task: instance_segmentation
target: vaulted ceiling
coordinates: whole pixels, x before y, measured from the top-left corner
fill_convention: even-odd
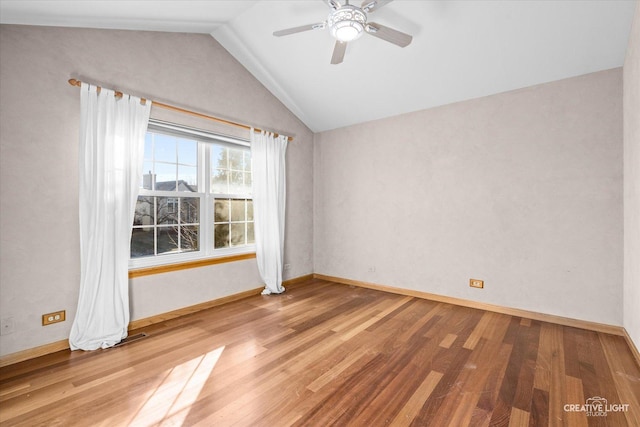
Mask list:
[[[276,38],[271,34],[277,30],[325,21],[331,9],[324,0],[183,1],[115,1],[1,0],[0,5],[0,23],[204,33],[210,34],[221,44],[313,131],[326,130],[612,68],[623,66],[636,0],[570,0],[436,1],[396,0],[369,14],[369,20],[411,34],[414,38],[409,46],[402,48],[367,34],[348,44],[343,64],[329,64],[335,41],[327,29],[318,29]]]

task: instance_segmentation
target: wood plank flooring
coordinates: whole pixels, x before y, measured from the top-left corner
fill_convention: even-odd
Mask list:
[[[93,352],[64,351],[0,369],[0,425],[5,426],[310,426],[640,426],[640,371],[624,338],[517,317],[322,281],[316,279],[276,296],[256,296],[142,329],[149,337],[115,348]],[[605,414],[588,414],[583,406],[592,398],[607,399]]]

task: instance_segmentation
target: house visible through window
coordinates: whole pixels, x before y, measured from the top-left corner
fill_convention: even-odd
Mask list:
[[[146,135],[144,152],[143,171],[133,224],[131,247],[131,266],[153,265],[232,253],[249,252],[254,250],[253,204],[251,196],[251,154],[247,141],[214,134],[157,121],[151,121]]]

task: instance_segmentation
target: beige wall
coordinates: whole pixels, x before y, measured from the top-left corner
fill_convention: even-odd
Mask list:
[[[624,217],[624,326],[633,340],[637,348],[640,348],[640,5],[637,5],[624,68]]]
[[[314,146],[315,228],[314,245],[316,273],[461,298],[614,325],[622,325],[622,243],[623,223],[622,200],[622,69],[615,69],[317,134]],[[484,290],[471,289],[468,284],[470,277],[486,280]]]
[[[287,151],[288,185],[286,260],[292,267],[285,279],[314,272],[616,325],[624,325],[639,343],[640,288],[638,279],[640,196],[638,97],[638,12],[624,72],[625,225],[626,229],[623,267],[623,110],[623,71],[616,69],[314,135],[209,36],[202,35],[10,26],[0,26],[0,316],[14,318],[16,332],[0,337],[0,356],[67,338],[77,302],[79,273],[77,193],[78,90],[65,83],[68,78],[76,77],[132,93],[291,134],[296,138]],[[139,278],[131,282],[132,319],[139,319],[260,286],[255,260]],[[46,327],[39,326],[42,313],[67,309],[67,322]],[[228,132],[232,131],[154,109],[152,116]],[[485,279],[485,290],[469,289],[468,278]]]
[[[71,76],[127,92],[293,135],[296,139],[289,146],[287,154],[288,186],[285,261],[292,266],[285,279],[313,272],[312,235],[312,133],[257,81],[209,35],[51,28],[3,25],[0,30],[0,208],[0,316],[14,318],[16,332],[0,337],[0,354],[4,355],[67,338],[77,305],[79,275],[77,146],[79,123],[79,91],[66,82]],[[140,278],[131,282],[131,301],[132,319],[139,319],[261,286],[255,260],[233,263]],[[67,309],[67,322],[41,327],[41,314]],[[154,109],[151,115],[202,127],[213,125]],[[231,127],[220,129],[231,134]]]

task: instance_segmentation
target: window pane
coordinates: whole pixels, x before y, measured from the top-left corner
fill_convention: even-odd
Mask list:
[[[246,149],[248,150],[244,150],[244,170],[250,172],[251,170],[251,154],[250,150]]]
[[[184,139],[180,139],[178,142],[178,163],[185,165],[197,166],[197,141]]]
[[[253,222],[249,222],[248,224],[247,222],[247,244],[251,244],[255,243],[254,227],[254,223]]]
[[[176,164],[155,163],[155,189],[161,191],[176,191]]]
[[[150,227],[148,228],[134,228],[132,231],[131,245],[130,250],[131,254],[131,258],[136,258],[144,256],[154,255],[154,228]]]
[[[214,227],[214,248],[223,248],[229,246],[229,224],[216,224]]]
[[[231,234],[230,238],[231,242],[231,246],[243,245],[246,243],[245,236],[245,229],[246,223],[231,223]]]
[[[178,252],[178,227],[158,227],[157,232],[158,236],[157,245],[157,253],[159,254],[173,252]]]
[[[154,198],[147,196],[139,196],[136,203],[133,226],[149,225],[154,225]]]
[[[156,197],[156,212],[157,224],[161,225],[164,224],[177,224],[178,214],[178,198],[170,197]]]
[[[161,161],[162,162],[176,163],[176,138],[171,136],[156,133],[154,136],[155,148],[155,156],[154,160],[157,162]]]
[[[197,251],[199,248],[198,240],[199,230],[199,226],[184,226],[180,228],[181,240],[180,247],[183,252]]]
[[[238,149],[228,149],[229,163],[229,168],[232,170],[244,170],[244,150]]]
[[[245,200],[241,199],[239,200],[231,200],[231,221],[246,221],[245,210]]]
[[[218,194],[222,194],[229,193],[228,188],[228,177],[229,171],[220,169],[214,169],[211,184],[212,188],[211,189],[212,193]]]
[[[243,194],[251,195],[252,193],[252,177],[251,173],[245,173],[244,176],[244,189]]]
[[[178,191],[182,191],[197,192],[197,167],[178,165],[178,178],[179,184]]]
[[[253,201],[251,200],[247,200],[247,219],[248,221],[252,221],[254,220],[253,207]]]
[[[153,158],[153,139],[154,135],[151,133],[146,133],[145,138],[144,149],[144,153],[143,158],[146,160],[152,160]]]
[[[215,211],[214,222],[224,222],[229,221],[229,200],[217,200],[213,203],[215,203]]]
[[[231,171],[230,174],[229,194],[245,194],[244,178],[244,172],[235,172]]]
[[[211,168],[228,169],[227,156],[227,149],[224,147],[216,145],[211,146]]]
[[[181,198],[180,209],[180,224],[195,224],[199,223],[199,198],[190,197],[188,198]]]
[[[153,163],[146,161],[143,164],[143,175],[142,179],[141,188],[151,190],[153,189],[153,185],[155,181],[155,175],[153,172]]]

